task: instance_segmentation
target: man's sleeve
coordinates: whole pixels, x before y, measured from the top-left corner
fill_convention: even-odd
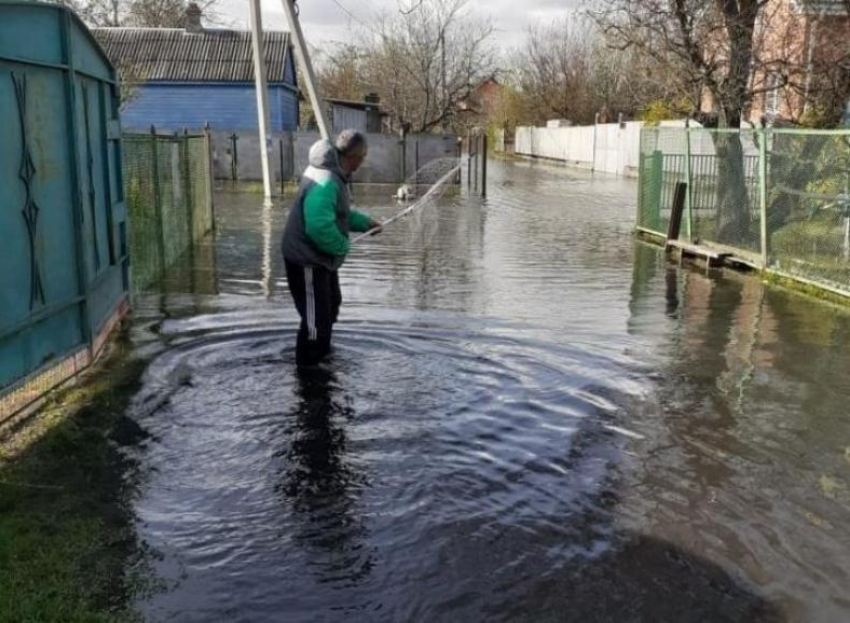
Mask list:
[[[355,210],[350,210],[349,225],[351,230],[357,232],[365,232],[370,230],[372,221],[370,216],[362,212]]]
[[[344,256],[348,253],[350,246],[349,240],[340,230],[336,222],[336,210],[338,197],[336,184],[331,180],[315,184],[304,199],[304,211],[305,231],[307,236],[320,251],[330,256]]]

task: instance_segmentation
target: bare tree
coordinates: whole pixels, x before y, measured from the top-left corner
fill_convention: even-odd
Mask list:
[[[364,51],[358,45],[350,43],[327,44],[321,49],[311,49],[311,56],[316,68],[317,77],[321,84],[323,94],[328,97],[357,100],[369,89],[364,80],[363,61]]]
[[[597,0],[589,12],[601,26],[612,44],[622,49],[636,48],[651,56],[691,89],[704,93],[704,103],[715,109],[717,119],[703,118],[707,122],[737,129],[754,105],[759,104],[767,93],[779,90],[797,100],[788,109],[789,120],[797,121],[814,106],[821,108],[821,123],[827,125],[836,123],[850,90],[848,71],[850,28],[850,0],[797,0],[794,4],[784,0]]]
[[[179,28],[185,24],[185,12],[189,3],[184,0],[59,0],[59,2],[74,9],[88,25],[96,27],[119,27],[126,26],[164,28]],[[217,23],[219,18],[214,9],[220,0],[204,0],[196,3],[204,13],[205,18],[208,22]]]
[[[585,123],[593,120],[593,105],[588,103],[588,87],[592,70],[591,59],[593,43],[588,33],[576,19],[564,18],[554,24],[545,26],[538,24],[529,27],[526,37],[526,43],[517,60],[517,73],[522,91],[529,100],[538,122],[553,117]]]
[[[750,81],[756,34],[756,22],[764,0],[607,0],[600,0],[597,9],[591,12],[613,45],[623,49],[637,48],[654,59],[660,65],[681,72],[681,78],[691,90],[706,94],[718,111],[720,125],[738,128],[754,94]],[[716,238],[731,243],[739,242],[748,233],[750,222],[742,144],[738,135],[716,135],[715,148],[721,164],[718,202]]]
[[[610,116],[620,113],[633,117],[643,106],[656,99],[678,99],[682,97],[683,87],[654,69],[652,61],[635,48],[622,50],[609,47],[595,24],[581,15],[570,15],[552,23],[532,25],[527,32],[525,44],[511,61],[512,73],[517,77],[517,86],[525,102],[526,122],[539,123],[557,116],[581,124],[593,123],[597,113]]]
[[[57,0],[61,3],[75,10],[90,27],[106,28],[130,26],[160,28],[177,28],[185,26],[186,12],[189,3],[183,0]],[[138,94],[138,86],[147,79],[134,61],[126,59],[111,59],[119,75],[121,86],[121,105],[124,106]],[[219,21],[214,9],[219,0],[207,0],[200,2],[195,2],[203,12],[206,21],[215,23]]]
[[[678,78],[694,91],[707,91],[718,108],[721,125],[736,127],[740,124],[747,104],[752,96],[749,83],[752,64],[757,16],[765,0],[599,0],[596,8],[590,11],[613,46],[622,49],[637,48],[661,65],[682,73]]]
[[[409,124],[414,131],[425,132],[441,127],[446,128],[453,122],[459,103],[466,99],[480,83],[492,74],[496,65],[490,41],[493,30],[489,20],[476,18],[467,12],[468,0],[422,0],[412,4],[402,5],[396,14],[383,16],[376,25],[363,56],[363,81],[381,96],[396,126]]]
[[[817,91],[826,102],[829,83],[841,98],[841,71],[822,70],[832,78],[812,80],[814,58],[796,47],[803,45],[795,28],[801,20],[788,3],[777,0],[597,0],[596,8],[590,11],[614,45],[622,49],[638,48],[675,73],[693,90],[701,92],[716,114],[714,122],[726,127],[738,128],[754,104],[767,93],[782,88],[804,90],[807,103],[814,100]],[[715,139],[716,154],[721,162],[716,235],[719,239],[734,243],[748,235],[751,224],[744,172],[742,143],[737,134],[716,134]],[[829,116],[833,122],[839,107],[832,103]],[[843,54],[847,52],[846,37],[837,39],[837,46],[844,45]],[[712,123],[712,115],[703,115],[703,122]],[[831,58],[826,64],[841,64],[839,59]],[[804,0],[802,11],[810,8]]]

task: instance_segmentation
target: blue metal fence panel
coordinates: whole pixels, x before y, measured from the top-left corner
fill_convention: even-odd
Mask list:
[[[215,129],[233,131],[257,130],[258,124],[256,96],[253,84],[202,84],[148,83],[138,88],[122,112],[122,124],[127,131],[148,131],[153,124],[159,130],[179,131],[185,128],[196,130],[204,127],[207,122]],[[285,86],[271,85],[269,102],[271,123],[274,132],[297,130],[298,120],[298,103],[296,91]]]
[[[125,218],[120,175],[120,154],[115,73],[82,23],[72,13],[57,5],[0,1],[0,122],[4,131],[0,145],[0,338],[0,396],[22,378],[44,369],[75,350],[92,347],[97,334],[126,302],[126,261],[121,242]]]

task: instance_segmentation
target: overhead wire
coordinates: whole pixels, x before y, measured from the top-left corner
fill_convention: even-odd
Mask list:
[[[355,21],[365,28],[368,28],[367,24],[359,18],[347,8],[338,0],[331,0],[336,5],[347,15],[353,20]]]

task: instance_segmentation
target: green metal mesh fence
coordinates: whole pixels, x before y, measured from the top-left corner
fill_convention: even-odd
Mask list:
[[[782,132],[774,134],[768,155],[767,206],[768,264],[773,269],[850,291],[850,133],[836,134],[794,134]]]
[[[641,149],[639,167],[640,183],[638,226],[664,235],[668,228],[676,183],[686,181],[687,144],[683,133],[665,128],[655,128],[650,130],[643,130],[641,137]]]
[[[813,281],[827,287],[850,293],[850,131],[776,130],[722,130],[698,128],[648,128],[643,131],[641,141],[638,228],[666,235],[672,208],[674,187],[678,181],[688,183],[688,189],[681,237],[693,242],[729,251],[739,258],[766,269]]]
[[[700,129],[688,131],[686,135],[691,139],[691,183],[689,219],[691,224],[691,237],[695,241],[731,247],[752,256],[760,254],[760,213],[758,189],[759,161],[758,137],[754,131],[744,131],[738,132]]]
[[[214,227],[214,217],[208,139],[203,135],[180,135],[168,136],[148,134],[142,135],[131,134],[123,136],[124,174],[130,230],[130,252],[134,291],[144,290],[161,279],[166,271]]]

